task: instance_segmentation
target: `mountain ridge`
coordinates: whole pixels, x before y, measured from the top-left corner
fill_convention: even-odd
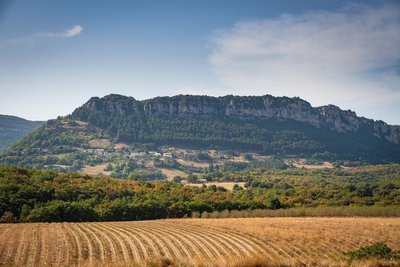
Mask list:
[[[384,138],[390,142],[400,144],[400,126],[396,125],[390,125],[381,120],[374,120],[357,116],[355,112],[350,110],[343,110],[334,105],[327,105],[316,107],[312,107],[310,103],[298,97],[275,97],[270,95],[256,96],[238,96],[228,95],[220,97],[214,97],[202,95],[182,95],[158,97],[139,101],[131,97],[115,94],[111,94],[101,98],[97,97],[93,97],[81,107],[72,112],[72,116],[79,114],[79,109],[87,107],[94,112],[99,107],[98,103],[112,98],[122,100],[126,103],[130,101],[132,105],[131,108],[125,109],[121,106],[109,106],[109,111],[124,115],[128,112],[143,112],[143,114],[148,116],[155,115],[183,115],[208,116],[223,115],[242,118],[251,117],[267,119],[290,119],[301,122],[307,123],[318,128],[325,126],[333,130],[344,133],[351,131],[356,131],[363,125],[368,125],[373,127],[373,133],[380,138]]]
[[[0,114],[0,152],[1,152],[9,147],[16,141],[28,134],[45,123],[44,121],[32,121],[22,118],[16,116]]]

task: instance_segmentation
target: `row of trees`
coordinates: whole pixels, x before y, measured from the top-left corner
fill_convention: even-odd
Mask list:
[[[236,185],[232,191],[218,186],[191,187],[172,182],[143,182],[128,180],[112,179],[100,176],[89,176],[76,173],[60,174],[49,171],[27,170],[15,167],[0,167],[0,215],[4,220],[25,222],[36,221],[87,221],[110,220],[135,220],[184,217],[196,213],[231,210],[276,209],[295,207],[338,206],[373,206],[400,205],[400,165],[386,165],[346,170],[335,169],[331,170],[304,170],[298,169],[276,170],[249,170],[238,172],[219,172],[209,178],[221,181],[247,181],[244,189]]]
[[[59,174],[49,171],[26,170],[14,167],[0,167],[0,214],[9,218],[11,213],[15,221],[25,222],[46,221],[78,221],[119,220],[137,220],[167,218],[178,218],[192,215],[192,211],[197,213],[227,210],[282,208],[288,206],[272,197],[268,196],[258,199],[245,195],[243,190],[229,191],[223,188],[213,187],[184,187],[178,183],[166,182],[140,182],[129,180],[112,179],[98,176],[92,177],[75,173]]]

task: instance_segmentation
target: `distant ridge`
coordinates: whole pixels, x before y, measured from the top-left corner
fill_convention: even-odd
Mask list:
[[[11,146],[15,142],[31,132],[35,129],[41,126],[46,122],[42,121],[31,121],[21,118],[15,116],[5,115],[0,115],[0,153]]]

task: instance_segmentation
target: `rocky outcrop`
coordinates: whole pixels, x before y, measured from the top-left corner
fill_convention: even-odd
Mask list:
[[[92,98],[83,106],[79,109],[84,109],[89,112],[84,113],[76,111],[72,114],[82,118],[79,114],[87,114],[91,112],[104,112],[113,113],[122,116],[133,114],[144,116],[195,116],[202,117],[225,116],[241,119],[255,118],[285,120],[292,120],[309,124],[317,128],[326,127],[341,133],[354,132],[360,130],[361,128],[369,130],[375,136],[396,144],[400,144],[400,126],[395,126],[389,125],[382,121],[376,121],[357,116],[356,113],[350,110],[342,110],[336,106],[332,105],[317,107],[313,107],[307,102],[297,97],[293,98],[285,97],[274,97],[270,95],[258,96],[234,96],[230,95],[222,97],[196,96],[188,95],[181,95],[170,97],[161,97],[140,101],[133,98],[119,95],[110,95],[103,98]]]

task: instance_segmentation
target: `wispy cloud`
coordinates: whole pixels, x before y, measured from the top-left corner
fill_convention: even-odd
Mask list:
[[[318,11],[295,15],[282,15],[272,20],[244,21],[236,24],[231,28],[216,31],[211,41],[212,51],[209,60],[213,70],[226,87],[236,88],[238,94],[265,94],[300,96],[310,101],[315,105],[332,103],[358,110],[366,111],[372,107],[378,108],[379,105],[400,103],[400,4],[388,4],[379,7],[356,5],[348,6],[339,12]]]
[[[68,38],[73,37],[82,33],[83,31],[83,27],[80,25],[76,25],[71,28],[63,31],[61,32],[52,32],[44,33],[44,36],[51,37],[63,37]]]
[[[78,35],[82,33],[84,29],[81,25],[76,25],[72,27],[63,31],[57,32],[40,32],[27,36],[15,38],[8,39],[4,42],[8,45],[17,45],[22,44],[33,45],[39,42],[50,39],[61,38],[70,38]]]

